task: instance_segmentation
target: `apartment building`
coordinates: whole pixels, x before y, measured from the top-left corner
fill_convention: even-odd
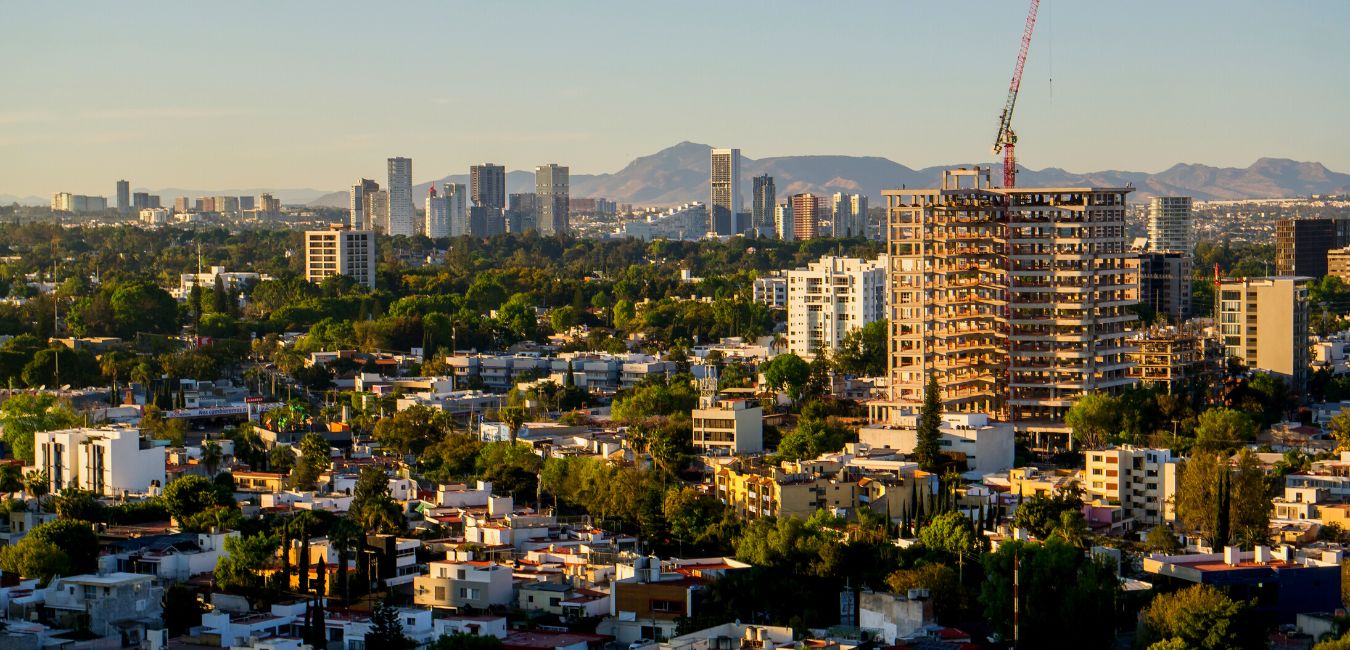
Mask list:
[[[1350,246],[1328,250],[1327,256],[1327,274],[1338,278],[1345,282],[1350,282]]]
[[[1302,391],[1307,382],[1310,362],[1309,345],[1309,303],[1308,288],[1312,278],[1300,276],[1276,276],[1259,278],[1223,279],[1217,289],[1220,333],[1226,354],[1253,369],[1278,375],[1286,380],[1295,391]]]
[[[966,470],[962,476],[976,481],[987,474],[1006,472],[1014,466],[1014,429],[1010,423],[993,421],[984,413],[947,413],[942,415],[939,443],[944,453],[966,462]],[[912,454],[917,443],[918,412],[897,416],[895,423],[870,426],[859,428],[859,442],[875,449],[892,449],[903,454]]]
[[[1144,528],[1175,520],[1174,499],[1178,483],[1178,460],[1166,449],[1124,447],[1093,451],[1086,454],[1083,486],[1087,495],[1106,505],[1120,506],[1124,511],[1126,521],[1132,523],[1134,528]]]
[[[715,396],[701,398],[700,408],[694,409],[691,414],[693,447],[700,453],[715,455],[730,455],[763,452],[763,410],[756,401],[748,399],[720,399]],[[715,389],[716,376],[700,382],[712,381]]]
[[[126,426],[105,426],[96,428],[80,428],[36,433],[34,442],[36,466],[47,473],[49,492],[54,494],[67,487],[91,491],[102,496],[123,496],[133,494],[157,494],[166,483],[166,448],[142,436],[138,428]]]
[[[470,608],[481,610],[494,606],[507,606],[512,603],[513,593],[512,568],[493,562],[468,559],[448,559],[428,562],[428,574],[416,576],[413,581],[413,594],[414,604],[436,608]]]
[[[710,163],[708,216],[710,220],[707,226],[707,231],[719,235],[731,235],[737,232],[737,215],[741,207],[740,158],[740,149],[713,149],[710,153]]]
[[[1169,322],[1180,324],[1192,316],[1192,259],[1189,253],[1173,251],[1149,252],[1145,251],[1128,262],[1137,274],[1139,285],[1139,304],[1147,306],[1156,314],[1166,318]]]
[[[1194,240],[1192,232],[1192,198],[1183,196],[1171,197],[1157,196],[1150,199],[1147,215],[1148,250],[1156,252],[1167,251],[1179,252],[1189,257],[1194,248]]]
[[[894,518],[911,512],[915,498],[923,498],[928,506],[932,494],[936,493],[936,475],[920,471],[915,463],[896,461],[851,462],[846,459],[827,459],[794,463],[785,466],[768,466],[749,461],[737,461],[718,467],[713,478],[717,497],[741,518],[752,518],[764,516],[808,518],[818,510],[823,509],[841,516],[852,517],[861,505]]]
[[[874,321],[886,318],[886,287],[887,257],[883,255],[875,260],[826,256],[806,267],[787,272],[788,343],[790,351],[802,356],[813,357],[818,350],[835,352],[847,333]]]
[[[766,305],[772,308],[785,309],[787,305],[787,278],[780,274],[776,274],[760,277],[755,279],[752,286],[752,300],[757,303]]]
[[[1013,421],[1020,431],[1066,433],[1061,419],[1079,396],[1089,392],[1116,392],[1130,385],[1127,334],[1136,317],[1130,309],[1137,301],[1137,287],[1125,239],[1126,197],[1132,188],[1000,188],[991,186],[988,168],[944,171],[940,188],[886,190],[890,272],[891,313],[890,406],[919,405],[928,376],[935,376],[947,412],[980,412]]]
[[[49,613],[49,625],[60,628],[80,628],[98,636],[120,639],[120,647],[140,647],[140,641],[146,639],[147,630],[161,627],[163,587],[157,585],[155,576],[115,572],[95,575],[90,574],[67,577],[55,577],[42,592],[45,606]]]
[[[1160,387],[1170,394],[1179,389],[1188,381],[1217,389],[1221,378],[1223,352],[1218,340],[1193,327],[1157,326],[1139,333],[1131,342],[1133,350],[1129,353],[1132,361],[1131,373],[1142,385]]]
[[[343,275],[351,277],[364,287],[374,288],[378,250],[374,233],[368,230],[352,230],[347,225],[335,224],[327,230],[309,231],[305,232],[306,280],[318,284],[328,277]]]
[[[1350,220],[1323,218],[1287,218],[1276,221],[1276,236],[1275,273],[1280,276],[1307,276],[1315,280],[1328,273],[1328,251],[1350,244]]]

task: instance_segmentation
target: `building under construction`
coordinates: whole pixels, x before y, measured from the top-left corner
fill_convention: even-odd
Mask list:
[[[1013,422],[1021,432],[1066,432],[1062,416],[1082,394],[1093,391],[1116,392],[1131,384],[1128,333],[1136,317],[1131,309],[1137,302],[1137,280],[1130,266],[1125,231],[1126,196],[1133,188],[1043,188],[991,186],[988,168],[945,171],[940,188],[886,190],[891,294],[890,399],[873,409],[873,417],[888,421],[890,409],[920,406],[928,376],[936,377],[945,411],[982,412]]]
[[[1152,386],[1171,394],[1181,391],[1188,383],[1196,387],[1204,387],[1206,403],[1216,403],[1223,376],[1223,349],[1218,337],[1207,335],[1200,327],[1188,326],[1157,326],[1141,332],[1131,342],[1135,348],[1129,355],[1133,363],[1131,374],[1143,385]]]

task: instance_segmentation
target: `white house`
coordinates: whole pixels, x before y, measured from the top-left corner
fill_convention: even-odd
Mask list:
[[[106,426],[97,428],[81,428],[35,433],[35,456],[37,468],[47,472],[50,492],[55,493],[66,487],[75,487],[106,496],[157,494],[166,483],[165,459],[167,448],[141,436],[139,428],[124,426]]]
[[[941,417],[939,444],[944,452],[955,452],[964,455],[968,469],[963,475],[969,479],[977,480],[986,474],[1006,472],[1014,466],[1014,429],[1010,423],[992,421],[985,413],[944,413]],[[894,424],[874,424],[859,429],[859,442],[874,448],[885,448],[908,454],[913,453],[917,440],[918,414],[912,412],[893,416]]]

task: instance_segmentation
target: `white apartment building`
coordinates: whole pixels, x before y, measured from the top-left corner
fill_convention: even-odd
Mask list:
[[[1280,376],[1288,381],[1295,391],[1301,391],[1306,385],[1309,372],[1309,288],[1312,278],[1300,276],[1275,276],[1259,278],[1224,279],[1218,288],[1220,332],[1226,354],[1251,368]]]
[[[1178,483],[1178,460],[1166,449],[1124,447],[1087,452],[1083,486],[1088,496],[1110,505],[1118,505],[1123,509],[1127,520],[1132,520],[1136,529],[1173,521],[1175,517],[1174,498]]]
[[[774,308],[785,309],[787,305],[787,277],[778,274],[754,279],[752,290],[752,301]]]
[[[388,159],[388,220],[386,234],[393,236],[397,235],[412,236],[418,233],[415,221],[415,210],[412,194],[412,161],[408,158],[396,157]]]
[[[838,192],[832,196],[833,216],[833,233],[835,237],[851,237],[864,236],[866,232],[868,201],[866,196],[861,194],[846,194]]]
[[[306,258],[306,281],[318,283],[331,276],[348,275],[367,288],[374,288],[378,250],[374,233],[367,230],[352,230],[347,226],[335,223],[329,230],[309,231],[305,232]]]
[[[941,418],[939,443],[943,452],[964,455],[968,470],[962,474],[966,479],[977,480],[988,474],[1005,473],[1014,466],[1015,433],[1011,423],[993,421],[984,413],[944,413]],[[859,442],[875,449],[891,449],[904,454],[912,454],[917,444],[918,412],[910,412],[895,417],[892,423],[865,426],[859,429]]]
[[[444,183],[442,187],[442,196],[447,203],[448,215],[448,236],[457,237],[469,234],[469,223],[466,205],[468,193],[465,184],[459,183]]]
[[[438,196],[434,184],[429,190],[425,205],[425,221],[423,232],[428,238],[441,238],[450,236],[449,196]]]
[[[1151,198],[1148,208],[1147,219],[1148,251],[1178,251],[1190,256],[1194,247],[1192,232],[1192,197],[1159,197]]]
[[[658,213],[648,214],[624,223],[621,230],[623,236],[637,238],[646,241],[661,239],[684,241],[701,239],[707,231],[708,215],[706,206],[700,202],[691,202]]]
[[[255,283],[267,278],[255,272],[228,272],[224,266],[211,266],[208,271],[197,273],[186,273],[180,274],[180,285],[178,289],[179,298],[186,298],[195,286],[200,286],[205,291],[213,291],[218,277],[220,279],[225,290],[229,292],[242,290],[248,284]]]
[[[795,240],[795,223],[792,206],[790,202],[786,202],[778,205],[774,208],[774,230],[776,238],[780,240],[789,241]]]
[[[35,465],[47,474],[50,494],[67,487],[73,487],[105,496],[157,493],[166,483],[165,448],[141,436],[139,428],[124,426],[107,426],[96,428],[81,428],[35,433]]]
[[[157,225],[166,224],[170,221],[171,211],[167,208],[144,208],[139,211],[138,216],[140,222],[147,225]]]
[[[803,356],[813,356],[817,350],[835,351],[847,333],[874,321],[886,318],[887,257],[883,255],[876,260],[866,260],[828,256],[803,268],[787,272],[788,343],[790,351]]]

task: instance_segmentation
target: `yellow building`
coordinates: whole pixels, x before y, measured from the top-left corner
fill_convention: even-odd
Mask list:
[[[915,469],[912,463],[894,462],[895,468],[868,469],[829,461],[810,461],[773,466],[755,465],[747,461],[736,461],[718,468],[715,475],[716,496],[744,519],[763,516],[808,518],[821,509],[852,518],[861,506],[894,518],[905,516],[915,498],[915,490],[928,506],[936,489],[938,476]]]
[[[1080,473],[1075,470],[1058,470],[1048,471],[1030,467],[1022,467],[1009,470],[1010,493],[1025,498],[1036,496],[1050,497],[1080,482]]]
[[[1308,337],[1309,333],[1309,285],[1312,279],[1300,276],[1277,276],[1260,278],[1224,279],[1218,288],[1218,310],[1221,334],[1228,356],[1240,360],[1250,368],[1278,375],[1287,380],[1295,392],[1303,391],[1308,377],[1310,360]]]

